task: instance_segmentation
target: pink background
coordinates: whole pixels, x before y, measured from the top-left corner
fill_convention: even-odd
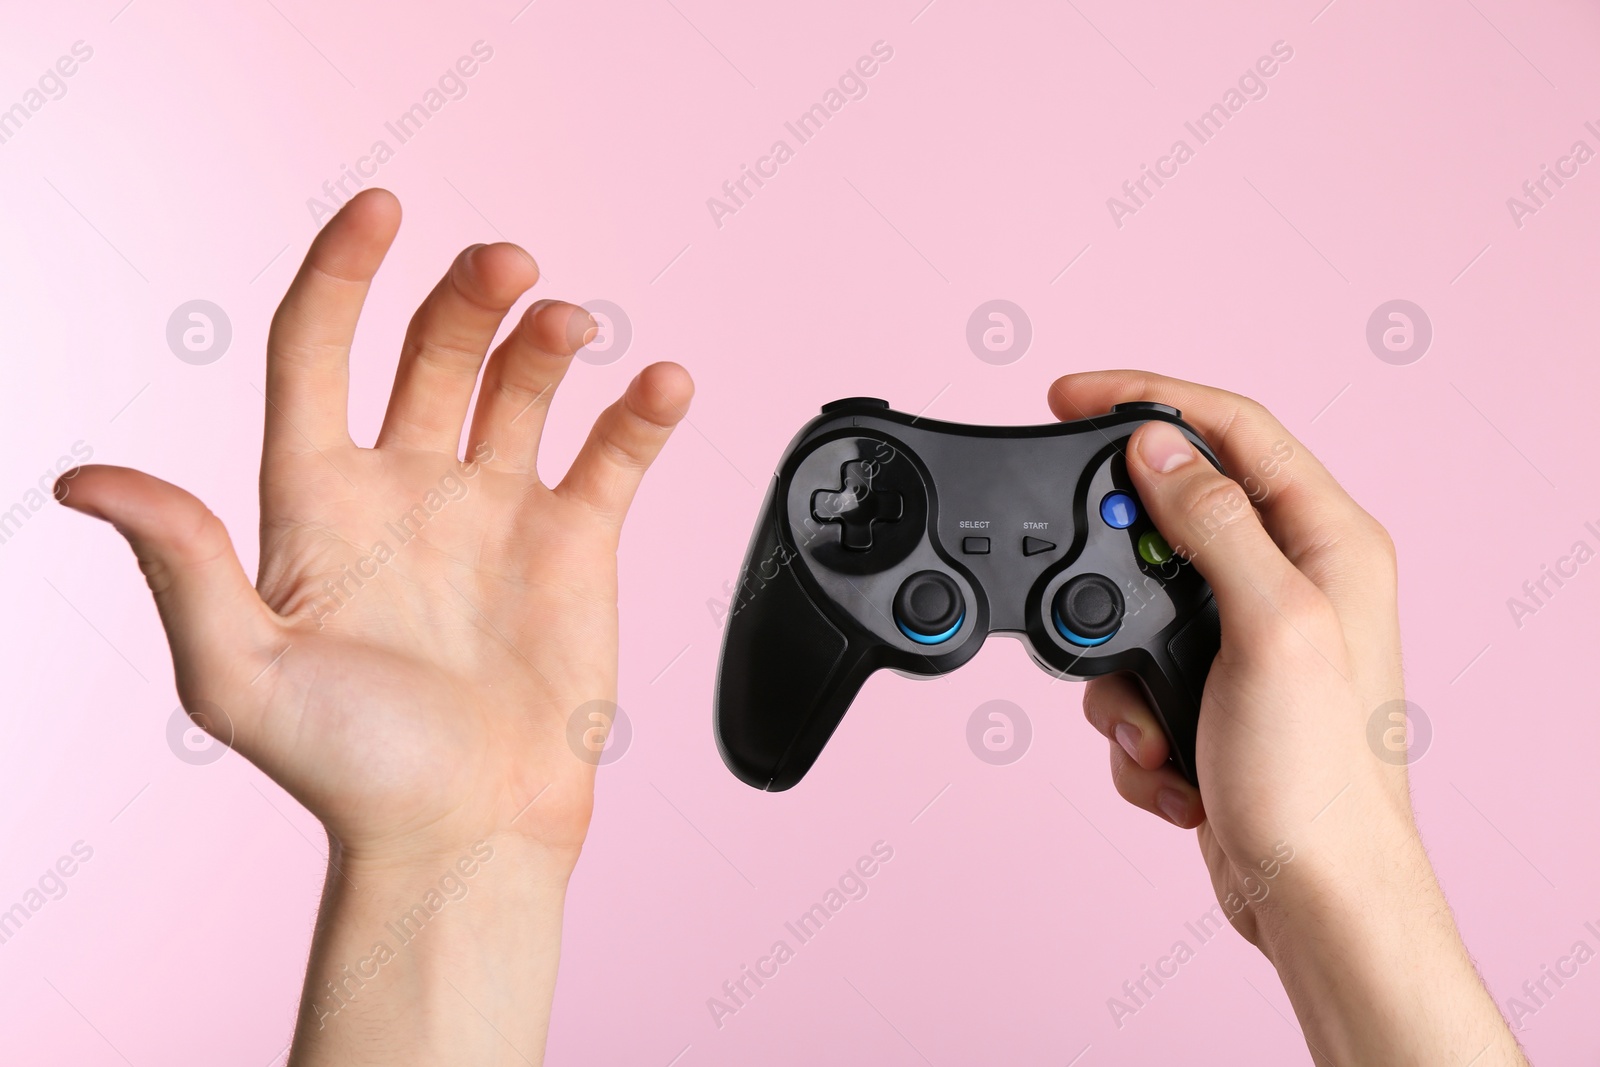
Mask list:
[[[633,319],[634,344],[616,364],[575,369],[548,433],[547,470],[562,470],[595,412],[648,360],[679,359],[698,377],[696,406],[643,490],[623,543],[623,704],[636,728],[632,749],[601,773],[595,823],[573,887],[550,1062],[700,1064],[1310,1062],[1270,967],[1236,935],[1219,936],[1118,1030],[1105,1003],[1213,904],[1193,840],[1118,800],[1074,686],[1051,683],[1012,642],[994,640],[964,671],[934,683],[876,677],[799,789],[762,796],[723,770],[710,737],[710,696],[720,631],[707,605],[735,574],[767,477],[790,436],[823,400],[863,393],[957,422],[1042,422],[1047,382],[1067,370],[1131,364],[1225,386],[1264,400],[1393,532],[1401,550],[1408,686],[1435,732],[1413,775],[1421,826],[1468,942],[1501,1004],[1600,922],[1593,668],[1600,565],[1585,568],[1519,630],[1505,603],[1600,519],[1591,430],[1596,379],[1592,315],[1600,163],[1591,163],[1520,229],[1505,202],[1600,120],[1596,9],[1570,0],[1532,10],[1509,1],[1175,4],[898,2],[753,5],[707,0],[422,4],[101,0],[11,11],[0,35],[0,108],[14,103],[79,39],[94,55],[0,152],[6,329],[0,511],[82,440],[97,460],[140,466],[192,489],[220,513],[253,563],[264,329],[314,230],[305,202],[480,39],[495,55],[376,179],[402,197],[408,221],[375,290],[353,357],[356,439],[375,434],[405,318],[459,247],[503,236],[526,244],[546,268],[539,294],[616,301]],[[0,547],[0,596],[10,607],[0,754],[0,909],[81,839],[94,855],[0,952],[0,1026],[9,1061],[133,1064],[281,1063],[324,868],[320,828],[284,793],[233,754],[203,767],[177,760],[164,733],[176,703],[163,636],[139,574],[114,531],[47,505]],[[1268,87],[1119,230],[1106,200],[1281,39],[1295,50]],[[895,859],[720,1031],[705,1004],[879,839]],[[705,202],[881,39],[895,56],[738,214],[715,226]],[[1600,964],[1588,964],[1521,1034],[1536,1060],[1591,1063],[1599,1052]],[[1369,313],[1393,297],[1420,303],[1436,331],[1427,356],[1405,367],[1379,361],[1363,337]],[[1033,321],[1033,347],[1010,366],[980,362],[963,339],[971,310],[992,297],[1016,301]],[[232,349],[207,367],[176,360],[163,336],[172,309],[196,297],[217,302],[234,324]],[[990,767],[966,748],[968,714],[994,698],[1026,708],[1035,738],[1020,763]]]

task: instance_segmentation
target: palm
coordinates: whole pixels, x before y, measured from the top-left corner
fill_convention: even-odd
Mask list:
[[[614,567],[607,530],[525,477],[477,468],[469,477],[451,459],[425,453],[401,456],[353,449],[343,455],[314,458],[345,491],[334,495],[326,477],[266,495],[259,591],[268,608],[294,621],[284,656],[260,682],[275,717],[258,756],[343,836],[390,837],[410,832],[449,812],[464,822],[462,835],[505,824],[546,787],[558,784],[515,826],[560,846],[581,842],[585,815],[582,805],[551,803],[585,790],[593,768],[560,745],[568,713],[589,699],[612,699],[615,685]],[[364,768],[377,744],[385,751],[382,775]],[[566,621],[555,633],[537,624],[553,617]]]
[[[215,519],[181,491],[131,472],[91,467],[74,484],[72,498],[101,515],[144,493],[166,528],[199,527],[160,567],[173,588],[156,588],[186,708],[222,708],[236,747],[317,814],[346,848],[382,849],[470,841],[509,829],[553,849],[575,852],[583,840],[592,800],[595,753],[568,743],[568,720],[589,701],[614,701],[616,684],[616,546],[620,525],[638,480],[688,402],[688,378],[671,364],[649,368],[601,418],[568,475],[552,490],[539,481],[534,462],[545,409],[588,320],[581,308],[547,302],[535,305],[490,359],[468,438],[468,463],[457,459],[466,407],[500,317],[537,276],[530,258],[506,245],[466,252],[413,319],[387,418],[375,449],[357,448],[344,429],[344,357],[365,288],[393,234],[392,201],[368,194],[323,231],[275,320],[269,351],[267,439],[262,468],[261,561],[256,589],[250,590]]]
[[[1256,909],[1240,902],[1256,902],[1272,892],[1280,862],[1310,848],[1315,821],[1355,785],[1361,794],[1389,795],[1404,803],[1405,784],[1392,767],[1370,758],[1363,728],[1367,709],[1401,686],[1390,661],[1363,662],[1351,656],[1331,606],[1297,619],[1292,636],[1268,657],[1224,645],[1207,679],[1201,714],[1197,753],[1206,817],[1197,828],[1215,892],[1243,936],[1260,946]]]

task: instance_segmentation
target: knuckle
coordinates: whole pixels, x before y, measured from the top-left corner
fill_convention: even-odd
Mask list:
[[[1111,717],[1107,710],[1092,688],[1086,687],[1083,703],[1083,711],[1085,719],[1098,731],[1109,736],[1111,725]]]
[[[1227,401],[1227,411],[1220,420],[1215,436],[1218,442],[1228,437],[1236,428],[1257,425],[1265,418],[1270,418],[1270,414],[1264,405],[1250,397],[1239,393],[1228,391],[1219,391]]]
[[[494,394],[520,409],[524,410],[542,402],[547,403],[549,394],[553,391],[551,383],[540,381],[530,376],[501,373],[496,376],[493,386]]]
[[[1363,541],[1367,552],[1378,562],[1386,565],[1393,570],[1397,561],[1397,551],[1395,541],[1386,527],[1369,514],[1365,514],[1363,523],[1364,531]]]
[[[629,471],[641,471],[648,466],[648,459],[626,443],[609,437],[601,439],[601,448],[615,465]]]
[[[1334,662],[1336,652],[1343,641],[1337,615],[1327,597],[1308,581],[1292,581],[1272,594],[1276,612],[1260,633],[1252,635],[1250,645],[1267,661],[1282,664],[1324,660]]]
[[[1279,610],[1285,622],[1299,634],[1316,634],[1327,630],[1336,619],[1332,606],[1321,592],[1308,582],[1293,582],[1279,596]]]
[[[1230,527],[1253,516],[1253,508],[1243,489],[1235,482],[1219,474],[1204,473],[1185,484],[1180,492],[1179,507],[1185,521],[1191,552]]]
[[[409,354],[416,365],[447,374],[454,375],[464,370],[474,369],[480,365],[484,354],[463,338],[451,337],[438,337],[419,341],[410,347]]]
[[[1270,412],[1266,405],[1252,397],[1241,394],[1235,394],[1238,411],[1238,416],[1252,422],[1271,417]]]
[[[1110,756],[1111,774],[1113,785],[1119,795],[1126,801],[1136,805],[1140,805],[1139,796],[1138,781],[1141,770],[1138,766],[1113,740],[1110,744]]]

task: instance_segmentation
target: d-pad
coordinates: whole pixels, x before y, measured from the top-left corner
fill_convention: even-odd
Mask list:
[[[876,461],[856,459],[844,463],[841,472],[842,487],[837,490],[817,490],[812,495],[811,510],[814,520],[823,523],[838,523],[841,528],[841,542],[845,548],[860,551],[872,548],[872,523],[893,523],[901,520],[904,510],[902,494],[894,490],[873,488],[873,480],[879,466]]]

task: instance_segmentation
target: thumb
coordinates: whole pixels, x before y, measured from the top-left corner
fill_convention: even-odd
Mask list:
[[[190,492],[133,469],[95,464],[67,471],[56,481],[55,496],[65,506],[110,523],[127,539],[151,590],[169,641],[180,696],[193,716],[205,702],[237,707],[240,701],[228,698],[252,681],[246,674],[271,658],[258,656],[273,643],[273,614],[260,599],[244,572],[221,520]]]
[[[1253,623],[1275,625],[1288,605],[1315,591],[1269,536],[1244,489],[1205,460],[1181,429],[1168,422],[1154,420],[1141,426],[1129,439],[1127,469],[1150,516],[1178,555],[1194,565],[1212,587],[1226,627],[1243,629]]]

